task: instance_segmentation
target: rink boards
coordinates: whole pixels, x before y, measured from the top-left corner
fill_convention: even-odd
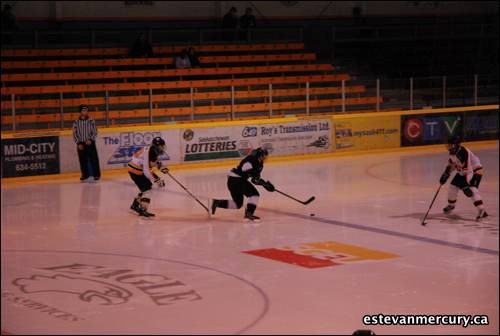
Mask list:
[[[466,141],[490,140],[498,139],[498,105],[468,107],[356,114],[347,114],[330,116],[292,117],[268,119],[220,122],[158,125],[137,127],[99,128],[97,146],[102,170],[120,169],[125,166],[135,151],[150,144],[154,136],[162,136],[167,142],[167,153],[161,159],[168,165],[181,165],[232,160],[245,156],[255,147],[267,148],[273,157],[278,157],[378,149],[386,149],[444,143],[450,135],[460,135]],[[71,131],[61,131],[52,133],[26,134],[2,134],[2,178],[79,172],[79,167],[76,150]]]

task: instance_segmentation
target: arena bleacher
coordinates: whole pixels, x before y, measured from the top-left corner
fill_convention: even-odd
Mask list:
[[[339,72],[330,64],[316,62],[316,54],[305,50],[303,43],[277,43],[273,44],[235,44],[194,46],[200,54],[201,68],[173,69],[174,56],[186,46],[160,46],[154,48],[155,58],[129,58],[127,48],[60,49],[2,49],[2,110],[16,110],[16,123],[25,128],[58,128],[62,125],[67,125],[77,117],[77,107],[83,103],[87,104],[95,119],[101,123],[108,117],[110,125],[121,124],[138,124],[171,121],[194,120],[224,120],[269,115],[304,114],[307,106],[309,113],[330,113],[343,110],[348,111],[361,111],[372,107],[381,99],[367,94],[364,85],[349,85],[349,73]],[[2,124],[12,123],[12,115],[2,115]],[[342,96],[342,81],[344,81],[344,100]]]

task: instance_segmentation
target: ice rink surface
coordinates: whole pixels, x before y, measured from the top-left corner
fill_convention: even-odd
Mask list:
[[[243,210],[218,210],[212,218],[169,177],[165,177],[166,189],[154,190],[150,211],[157,214],[154,220],[140,218],[128,210],[137,189],[128,176],[106,177],[99,183],[82,183],[68,179],[26,184],[2,184],[1,198],[2,288],[2,330],[9,333],[46,334],[190,334],[194,333],[249,334],[350,334],[357,329],[371,329],[377,334],[498,334],[499,296],[498,143],[469,145],[480,158],[485,172],[479,189],[490,217],[479,223],[475,221],[476,211],[470,200],[460,193],[455,213],[446,216],[440,211],[446,204],[448,183],[442,188],[430,213],[427,226],[420,225],[420,219],[427,210],[447,161],[445,148],[343,156],[299,161],[268,162],[262,175],[281,190],[303,200],[315,195],[316,200],[307,207],[258,186],[261,196],[256,213],[263,221],[253,225],[243,221]],[[363,315],[448,314],[487,315],[489,324],[480,326],[416,325],[363,325]],[[173,175],[206,204],[208,197],[227,198],[226,177],[230,165],[222,167],[172,171]]]

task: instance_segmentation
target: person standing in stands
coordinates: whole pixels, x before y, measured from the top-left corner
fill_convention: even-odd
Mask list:
[[[188,50],[188,55],[191,67],[196,68],[200,67],[200,63],[198,55],[193,47],[190,47]]]
[[[2,30],[9,31],[14,31],[19,29],[16,18],[13,12],[12,11],[12,5],[8,4],[5,4],[2,10]]]
[[[223,33],[225,38],[225,40],[230,41],[234,40],[235,38],[236,29],[238,28],[238,23],[237,10],[235,7],[231,7],[229,11],[224,15],[222,24],[222,28],[226,30],[230,30],[231,29],[235,31],[226,31]]]
[[[6,33],[2,35],[2,44],[10,44],[13,42],[12,35],[8,33],[19,30],[17,23],[16,17],[12,11],[12,5],[6,3],[3,8],[1,13],[2,19],[1,25],[2,27],[2,31]]]
[[[80,115],[79,119],[75,120],[73,124],[73,136],[75,144],[77,144],[77,150],[79,159],[81,174],[80,181],[86,181],[89,177],[88,162],[89,160],[94,180],[98,181],[101,175],[100,171],[99,160],[95,142],[98,134],[94,119],[90,118],[87,105],[82,104],[80,107]]]
[[[153,55],[153,49],[150,43],[146,38],[144,33],[141,32],[138,37],[134,42],[132,47],[130,51],[130,55],[133,57],[152,57]]]
[[[254,15],[252,13],[252,8],[248,7],[245,11],[245,14],[240,17],[240,39],[245,40],[247,40],[248,36],[248,31],[251,29],[256,27],[256,19]]]

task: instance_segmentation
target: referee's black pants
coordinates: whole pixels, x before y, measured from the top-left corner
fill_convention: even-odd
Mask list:
[[[93,140],[90,145],[83,143],[84,148],[85,149],[81,150],[77,148],[81,172],[82,176],[86,178],[90,176],[88,169],[87,161],[89,161],[92,169],[93,177],[100,177],[101,174],[98,155],[95,143]]]

